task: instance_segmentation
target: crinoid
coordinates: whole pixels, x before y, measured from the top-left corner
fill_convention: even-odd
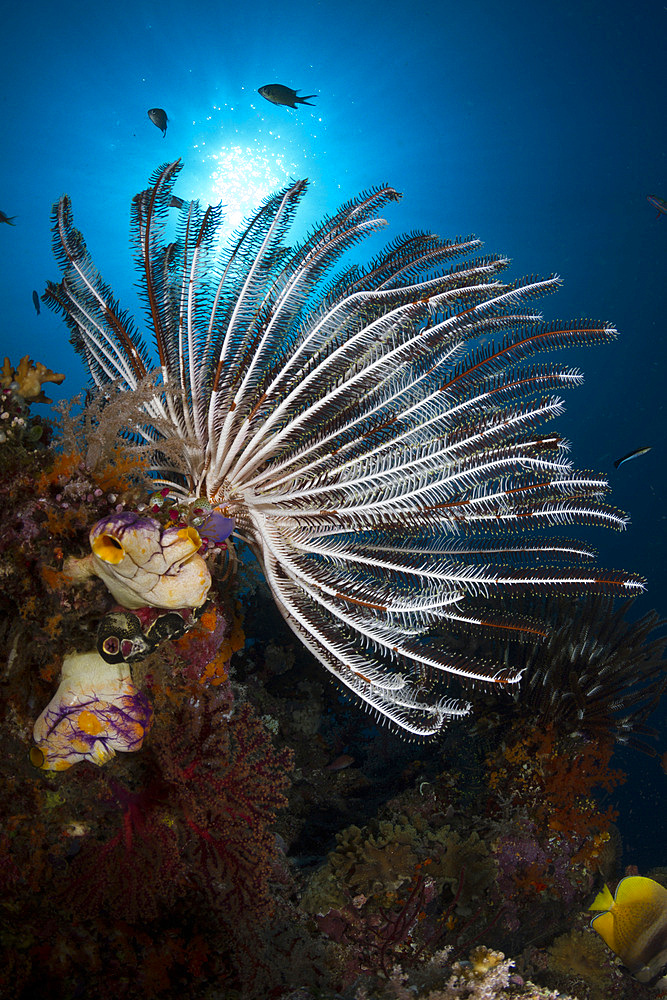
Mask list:
[[[600,743],[616,740],[654,756],[656,752],[643,738],[658,735],[646,722],[656,709],[667,686],[665,623],[654,610],[635,620],[631,618],[633,601],[618,605],[613,596],[591,593],[576,598],[553,594],[539,599],[526,595],[513,602],[515,615],[543,623],[548,638],[535,641],[491,643],[488,637],[464,637],[470,655],[485,657],[493,653],[500,662],[510,663],[522,672],[522,683],[511,699],[496,699],[480,694],[475,703],[476,727],[482,730],[498,726],[505,733],[511,725],[527,726],[541,732],[548,727],[556,737],[580,737]]]
[[[549,599],[545,611],[545,619],[552,624],[547,641],[538,645],[529,644],[523,650],[526,677],[522,694],[524,713],[542,725],[550,724],[559,735],[580,735],[600,741],[613,738],[651,755],[657,752],[641,737],[658,735],[647,724],[647,719],[656,708],[667,685],[665,623],[653,610],[634,622],[627,619],[628,605],[615,608],[613,598],[597,595],[587,595],[575,603]]]
[[[397,239],[365,267],[350,266],[334,276],[331,269],[349,247],[384,224],[376,213],[400,196],[389,186],[374,189],[345,204],[292,249],[283,241],[307,184],[300,180],[269,198],[223,250],[213,248],[222,210],[184,202],[173,242],[164,238],[179,161],[157,170],[149,188],[133,199],[132,229],[149,323],[161,368],[162,390],[145,406],[146,422],[139,435],[154,446],[153,474],[183,498],[205,496],[236,523],[236,535],[248,543],[260,562],[281,613],[302,642],[339,680],[378,712],[412,734],[428,735],[469,706],[430,693],[432,674],[459,675],[465,682],[514,682],[520,673],[512,667],[472,661],[425,637],[432,624],[476,619],[466,610],[466,595],[588,590],[633,594],[644,586],[637,577],[589,568],[595,553],[586,544],[543,537],[545,526],[584,522],[623,528],[626,518],[599,502],[608,489],[604,475],[573,471],[563,439],[542,426],[563,409],[556,392],[582,382],[578,370],[533,360],[538,353],[558,347],[602,343],[617,335],[612,325],[587,322],[543,324],[529,302],[559,286],[557,278],[500,283],[507,259],[487,255],[452,264],[482,245],[473,237],[450,242],[418,231]],[[154,366],[152,356],[93,265],[82,236],[73,226],[70,201],[64,196],[53,210],[54,249],[65,273],[60,284],[49,284],[44,299],[65,314],[73,340],[98,387],[120,379],[134,391]],[[502,616],[477,623],[496,628],[525,628]],[[480,347],[492,335],[500,341]]]

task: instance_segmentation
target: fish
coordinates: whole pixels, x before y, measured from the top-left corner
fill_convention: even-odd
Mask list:
[[[661,198],[657,196],[652,195],[648,195],[647,199],[650,204],[658,210],[658,214],[655,218],[659,218],[661,214],[667,214],[667,200]]]
[[[32,299],[37,315],[41,314],[40,313],[40,302],[38,292],[35,290],[33,290],[32,295]]]
[[[148,110],[147,114],[151,121],[162,131],[163,137],[166,136],[167,125],[168,119],[165,111],[161,108],[153,108]]]
[[[618,469],[620,466],[634,458],[642,456],[650,451],[652,446],[644,446],[633,450],[615,461],[614,462],[614,467]]]
[[[258,89],[258,93],[268,101],[274,104],[289,107],[296,109],[297,104],[307,104],[311,107],[310,99],[319,96],[314,94],[303,97],[297,96],[297,91],[280,84],[271,84],[262,86]]]
[[[631,974],[641,983],[649,983],[658,978],[667,962],[667,889],[655,880],[641,876],[627,876],[620,881],[613,897],[606,884],[588,909],[605,911],[591,919],[591,926],[602,938],[607,945],[622,961]],[[667,985],[666,978],[660,980],[660,986]]]
[[[0,223],[4,223],[10,225],[15,225],[14,220],[17,216],[9,217],[4,212],[0,210]]]
[[[175,208],[182,209],[186,203],[186,201],[177,196],[171,195],[169,203],[169,207]]]
[[[354,757],[348,754],[342,754],[326,765],[325,765],[324,769],[328,771],[338,771],[346,768],[354,763]]]

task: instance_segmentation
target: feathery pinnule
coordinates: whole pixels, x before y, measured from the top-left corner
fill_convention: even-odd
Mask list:
[[[602,343],[617,335],[610,324],[542,322],[531,301],[557,288],[558,277],[502,282],[506,258],[480,254],[481,242],[473,237],[450,242],[420,231],[398,238],[368,264],[332,271],[352,245],[385,224],[378,213],[400,196],[391,187],[377,187],[346,203],[293,248],[284,241],[307,185],[300,180],[269,198],[225,247],[216,246],[222,210],[187,201],[180,210],[176,239],[165,238],[178,161],[157,170],[148,189],[132,200],[132,232],[148,325],[162,372],[160,390],[145,406],[146,425],[132,431],[154,448],[153,473],[181,497],[204,496],[236,520],[236,533],[256,553],[280,611],[303,643],[337,678],[377,712],[413,735],[430,735],[469,706],[431,693],[432,675],[456,675],[466,682],[515,683],[519,674],[510,667],[471,660],[428,636],[432,625],[450,622],[536,635],[543,630],[502,613],[483,619],[468,607],[467,596],[499,597],[516,591],[588,591],[633,594],[644,586],[636,576],[592,568],[595,553],[586,543],[546,536],[543,529],[576,522],[624,528],[627,518],[600,502],[609,487],[603,475],[573,470],[566,441],[543,425],[563,411],[559,391],[582,383],[580,371],[536,358],[536,354],[561,347]],[[53,210],[54,249],[64,272],[61,284],[49,284],[46,297],[64,316],[97,387],[117,381],[135,390],[155,367],[153,356],[95,268],[64,196]]]

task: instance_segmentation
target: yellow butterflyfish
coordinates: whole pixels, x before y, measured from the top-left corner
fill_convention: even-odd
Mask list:
[[[600,892],[589,909],[605,911],[591,919],[591,925],[639,982],[649,983],[659,975],[667,963],[667,889],[652,879],[641,876],[629,876],[620,881],[613,896],[607,886]]]

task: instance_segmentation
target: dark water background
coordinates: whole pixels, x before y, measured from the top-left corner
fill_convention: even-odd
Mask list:
[[[57,316],[32,308],[31,293],[59,275],[50,250],[49,215],[52,202],[66,190],[97,266],[126,307],[138,312],[127,239],[130,201],[158,164],[181,157],[186,162],[176,193],[240,208],[233,223],[289,178],[307,176],[312,182],[303,217],[307,224],[366,186],[387,181],[405,193],[402,204],[390,208],[388,237],[420,227],[448,236],[477,233],[490,249],[513,257],[513,274],[558,272],[566,285],[543,305],[545,317],[611,319],[622,333],[618,342],[598,350],[569,352],[586,373],[586,385],[571,395],[559,427],[571,441],[577,466],[611,471],[614,503],[632,514],[632,525],[622,536],[591,531],[605,564],[641,572],[650,584],[637,609],[667,613],[664,402],[667,223],[645,200],[651,194],[667,198],[667,133],[665,128],[667,7],[663,3],[565,2],[381,2],[377,0],[297,3],[120,2],[96,4],[17,3],[2,15],[0,209],[17,219],[14,227],[0,225],[0,353],[17,361],[25,352],[68,376],[54,397],[70,396],[85,385],[85,375]],[[631,776],[619,796],[628,863],[667,864],[664,824],[665,776],[656,761],[629,752],[620,760]],[[313,107],[276,108],[257,94],[257,87],[275,81],[317,96]],[[650,454],[614,472],[612,460],[640,445],[653,445]],[[170,119],[166,139],[147,118],[147,108],[164,107]],[[663,705],[659,753],[666,751]]]

